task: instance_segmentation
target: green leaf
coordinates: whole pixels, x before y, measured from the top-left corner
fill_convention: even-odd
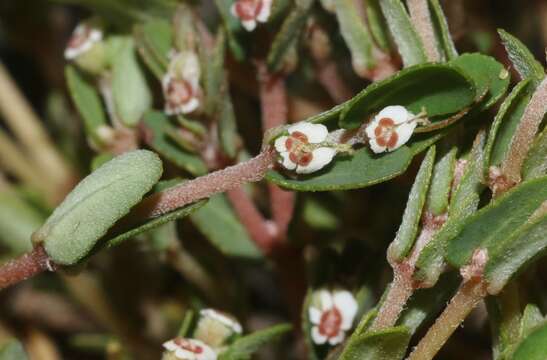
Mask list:
[[[441,64],[424,64],[407,68],[382,81],[371,84],[349,101],[345,103],[340,118],[340,126],[347,129],[354,129],[359,127],[376,112],[389,105],[401,105],[406,107],[412,112],[418,114],[424,107],[429,118],[456,113],[469,106],[475,101],[476,93],[473,81],[462,70],[453,66]]]
[[[269,69],[274,72],[279,71],[282,67],[286,56],[290,51],[291,47],[295,44],[304,28],[314,1],[315,0],[296,0],[294,7],[284,21],[280,29],[276,35],[271,45],[267,58],[267,64]]]
[[[173,38],[171,25],[167,20],[161,19],[153,19],[142,24],[136,25],[134,29],[134,36],[138,50],[144,62],[157,79],[161,80],[168,67],[169,60],[168,55],[172,48]]]
[[[445,262],[446,249],[450,240],[454,238],[461,230],[464,225],[467,218],[477,210],[480,200],[480,195],[484,187],[482,184],[482,166],[484,154],[483,148],[484,142],[484,133],[480,133],[477,138],[471,152],[466,168],[458,186],[452,195],[448,211],[448,219],[444,225],[433,237],[421,252],[416,263],[416,270],[414,274],[415,279],[431,286],[436,283],[444,268]]]
[[[16,340],[11,340],[0,348],[0,360],[27,360],[28,357],[23,348],[20,342]]]
[[[64,265],[73,265],[86,256],[100,238],[121,218],[126,215],[133,206],[137,204],[159,179],[162,173],[162,163],[158,156],[150,151],[138,150],[123,154],[106,163],[81,181],[55,210],[45,223],[33,236],[33,240],[43,242],[45,250],[53,262]]]
[[[369,0],[364,3],[366,14],[367,23],[374,38],[376,44],[383,50],[390,53],[390,41],[388,32],[388,28],[380,8],[379,0]]]
[[[70,65],[65,67],[65,75],[70,95],[84,122],[86,134],[94,140],[100,143],[101,139],[97,133],[99,127],[106,125],[106,118],[102,103],[99,95],[95,88],[77,69]]]
[[[425,203],[433,168],[433,164],[435,159],[435,147],[431,147],[423,160],[413,185],[411,189],[401,223],[395,238],[388,248],[387,257],[392,261],[399,262],[406,257],[414,244],[420,223],[423,208]]]
[[[411,21],[403,3],[399,0],[380,0],[380,5],[383,13],[387,21],[389,28],[403,61],[405,67],[427,62],[427,57],[422,42]]]
[[[337,215],[321,203],[313,198],[309,197],[311,198],[306,198],[303,204],[302,216],[305,222],[312,228],[325,231],[337,229],[340,224],[340,219],[336,216]]]
[[[221,108],[222,98],[228,92],[229,88],[226,79],[226,75],[224,69],[224,64],[226,37],[224,30],[220,30],[216,37],[215,46],[210,53],[206,53],[206,58],[202,59],[202,66],[206,69],[204,78],[206,98],[205,101],[205,110],[209,116],[214,115],[217,109]]]
[[[490,252],[495,250],[497,244],[504,243],[506,238],[527,221],[532,214],[547,198],[547,177],[544,177],[524,182],[504,194],[469,218],[461,232],[449,242],[446,259],[455,267],[460,267],[468,263],[474,250],[478,248],[485,248]]]
[[[164,113],[157,111],[153,111],[145,114],[142,122],[142,126],[147,137],[147,143],[156,151],[167,159],[183,169],[194,175],[201,175],[207,173],[207,168],[199,156],[188,152],[179,146],[170,138],[169,133],[177,132],[175,126],[171,123],[169,118]]]
[[[438,157],[434,167],[430,186],[427,197],[426,206],[427,211],[436,216],[444,214],[447,210],[449,203],[450,192],[453,179],[456,159],[457,149],[456,147],[452,147],[449,151],[446,151]]]
[[[545,215],[536,220],[525,224],[513,232],[511,236],[498,236],[496,243],[491,245],[491,251],[489,251],[489,259],[484,272],[488,285],[488,291],[492,294],[496,294],[503,289],[509,280],[535,259],[544,254],[547,247],[547,217]],[[543,200],[547,199],[547,191],[544,191]],[[530,194],[530,196],[543,196],[540,194]],[[505,232],[511,234],[511,228]],[[517,212],[517,207],[512,210]],[[514,203],[516,207],[518,203]]]
[[[510,78],[509,74],[502,64],[497,61],[493,58],[488,56],[476,53],[470,53],[459,56],[448,63],[459,68],[475,82],[476,93],[478,97],[479,95],[486,94],[479,105],[472,110],[475,112],[483,111],[494,105],[506,92],[510,82]]]
[[[539,85],[545,76],[545,72],[542,64],[538,62],[526,46],[518,39],[502,29],[498,29],[498,32],[502,40],[511,61],[523,80],[530,79],[535,86]]]
[[[511,359],[514,360],[545,360],[545,354],[547,354],[547,322],[545,322],[539,326],[533,331],[520,343]]]
[[[209,202],[198,211],[191,216],[191,219],[201,233],[210,240],[212,244],[216,247],[224,254],[228,256],[256,259],[263,257],[261,253],[237,218],[224,195],[215,195],[209,199]]]
[[[429,0],[430,2],[431,15],[433,24],[435,28],[439,43],[441,47],[446,59],[451,60],[457,58],[458,54],[451,36],[447,20],[445,16],[442,8],[438,0]]]
[[[542,133],[536,137],[536,139],[533,144],[528,153],[524,163],[522,173],[525,180],[539,177],[543,176],[547,174],[547,129],[544,129]]]
[[[352,64],[357,73],[361,75],[375,66],[375,62],[372,56],[373,43],[367,27],[357,8],[357,4],[352,0],[339,0],[334,3],[337,18],[340,28],[340,32],[351,53]]]
[[[531,331],[534,328],[541,324],[545,319],[538,306],[534,304],[527,304],[525,308],[521,319],[520,336],[522,338],[526,337]]]
[[[45,217],[38,211],[20,197],[17,193],[9,191],[4,191],[0,193],[0,244],[4,248],[8,249],[12,254],[16,255],[24,253],[32,249],[31,237],[32,233],[38,229],[43,224]]]
[[[411,335],[407,327],[402,326],[398,327],[394,327],[379,331],[367,332],[357,337],[347,344],[338,360],[395,360],[402,359],[406,353],[408,345]]]
[[[499,166],[503,161],[508,151],[515,131],[519,123],[523,113],[534,91],[534,87],[529,80],[523,80],[516,85],[501,105],[499,110],[490,129],[486,150],[486,169],[490,166]]]
[[[112,68],[112,94],[116,111],[122,122],[129,126],[134,126],[138,123],[145,112],[150,109],[152,102],[152,97],[144,75],[136,58],[135,49],[133,41],[129,39],[122,39],[123,42],[114,58]]]
[[[131,229],[123,231],[118,230],[116,234],[110,234],[107,236],[106,245],[109,248],[118,245],[124,241],[133,238],[138,235],[156,228],[169,222],[183,218],[192,214],[206,204],[208,200],[202,200],[168,213],[162,215],[156,218],[151,219],[142,224],[136,226]]]
[[[239,360],[248,358],[266,344],[277,340],[290,331],[293,327],[289,324],[279,324],[266,329],[260,330],[248,335],[241,337],[234,341],[234,343],[228,347],[228,349],[219,356],[219,360]]]

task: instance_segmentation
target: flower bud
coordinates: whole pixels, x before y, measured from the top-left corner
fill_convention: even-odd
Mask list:
[[[208,344],[214,348],[219,348],[227,344],[233,338],[242,333],[242,328],[239,322],[231,316],[225,313],[212,309],[203,309],[200,313],[201,316],[194,334],[196,338]]]
[[[107,63],[105,46],[103,40],[103,32],[102,28],[98,22],[92,20],[83,22],[77,25],[72,34],[65,49],[64,56],[66,60],[75,62],[81,69],[94,74],[98,74],[103,71]]]

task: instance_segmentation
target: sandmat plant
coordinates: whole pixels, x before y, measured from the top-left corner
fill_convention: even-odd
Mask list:
[[[492,40],[500,49],[493,54],[476,33],[476,51],[460,52],[450,30],[451,22],[439,0],[217,0],[213,1],[141,0],[59,0],[39,6],[58,13],[85,12],[55,56],[64,56],[64,92],[50,91],[46,123],[39,118],[4,66],[0,62],[0,263],[0,360],[78,358],[193,360],[281,359],[378,360],[452,358],[526,360],[547,359],[547,339],[545,270],[541,263],[547,247],[547,82],[543,65],[521,41],[501,28]],[[456,330],[476,308],[466,330]],[[449,348],[454,332],[467,333]]]

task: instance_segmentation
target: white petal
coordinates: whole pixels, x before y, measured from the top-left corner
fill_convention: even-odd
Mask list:
[[[340,330],[336,336],[332,337],[329,338],[329,344],[331,345],[335,345],[339,344],[344,340],[345,336],[345,332],[341,330]]]
[[[98,42],[102,40],[103,36],[103,35],[102,31],[96,28],[93,28],[90,33],[89,35],[89,39],[93,42]]]
[[[199,60],[197,56],[194,52],[187,51],[180,54],[184,60],[182,64],[181,72],[181,76],[195,89],[195,88],[199,87],[200,71],[200,67]]]
[[[317,326],[313,326],[311,330],[311,337],[313,342],[318,345],[324,344],[327,340],[327,337],[319,332],[319,328]]]
[[[196,357],[194,353],[181,348],[177,348],[175,352],[175,356],[179,359],[184,360],[192,360],[196,359]]]
[[[277,138],[274,143],[275,149],[280,153],[285,152],[287,151],[286,142],[288,138],[288,136],[281,136]]]
[[[334,302],[335,307],[339,310],[342,316],[342,323],[341,325],[342,329],[347,330],[351,328],[356,314],[358,309],[358,305],[353,295],[348,291],[342,290],[344,291],[336,291],[333,296]]]
[[[324,147],[316,149],[312,151],[313,157],[309,164],[305,166],[298,165],[296,172],[300,174],[308,174],[317,171],[321,169],[331,162],[336,154],[336,150],[332,148]]]
[[[332,293],[326,290],[321,290],[318,295],[321,303],[321,308],[323,311],[331,309],[333,305],[333,302]]]
[[[365,130],[367,135],[369,139],[375,138],[376,137],[375,130],[377,127],[379,123],[380,118],[376,117],[371,121],[370,121]]]
[[[236,3],[238,2],[234,2],[231,6],[230,9],[230,13],[235,17],[239,19],[239,17],[236,10]]]
[[[374,153],[381,153],[385,151],[386,151],[387,148],[378,144],[375,138],[370,138],[369,143],[370,146]]]
[[[256,21],[254,20],[242,20],[241,22],[243,26],[246,30],[250,32],[253,31],[256,27]]]
[[[293,170],[296,169],[297,165],[297,164],[292,161],[289,156],[290,154],[287,152],[282,152],[280,154],[283,160],[281,162],[282,166],[289,170]]]
[[[400,124],[407,121],[413,114],[407,111],[405,107],[399,105],[395,105],[391,106],[388,106],[381,110],[374,119],[391,118],[396,124]]]
[[[315,307],[311,306],[308,310],[309,318],[310,322],[314,324],[319,324],[321,319],[322,313],[320,310]]]
[[[184,104],[180,105],[179,109],[181,113],[186,114],[190,113],[194,111],[198,108],[200,103],[198,99],[194,97]]]
[[[396,131],[398,135],[398,139],[394,147],[390,148],[389,147],[389,151],[392,151],[400,147],[405,144],[409,140],[413,133],[416,126],[417,126],[417,122],[415,121],[411,121],[400,125],[396,128]]]
[[[172,340],[165,342],[163,345],[164,348],[169,351],[175,351],[178,347],[173,340]]]
[[[209,308],[211,309],[203,309],[199,312],[201,316],[208,317],[217,321],[221,323],[235,332],[239,334],[242,333],[242,328],[240,323],[232,317],[225,314],[219,311]]]
[[[198,355],[194,357],[198,360],[216,360],[217,358],[217,354],[213,349],[208,346],[204,344],[202,345],[203,351],[201,354],[196,354]]]
[[[321,124],[314,124],[307,122],[300,122],[293,125],[288,128],[288,132],[291,134],[297,131],[302,133],[306,135],[308,139],[309,143],[320,143],[326,140],[328,135],[328,131],[327,127]]]
[[[257,21],[264,23],[267,22],[271,12],[272,0],[262,0],[262,7],[260,11],[257,16]]]

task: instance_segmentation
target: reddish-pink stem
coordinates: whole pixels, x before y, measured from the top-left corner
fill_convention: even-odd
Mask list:
[[[37,246],[32,251],[6,263],[0,267],[0,290],[8,287],[47,270],[51,269],[52,265],[47,254],[42,246]]]
[[[332,99],[338,104],[344,102],[352,97],[352,93],[351,89],[347,86],[341,77],[338,71],[336,63],[331,59],[318,63],[317,68],[317,74],[319,82],[329,94]]]
[[[154,194],[143,200],[133,212],[134,216],[139,219],[144,219],[158,216],[172,211],[199,200],[210,197],[215,194],[228,191],[249,182],[255,182],[261,180],[265,174],[275,161],[276,153],[272,148],[268,148],[255,157],[247,161],[197,178],[186,182],[159,193]]]
[[[273,241],[278,230],[268,222],[256,207],[252,200],[241,186],[227,192],[227,195],[234,209],[238,216],[240,221],[245,227],[249,233],[250,236],[261,249],[266,254],[270,253],[274,246]]]

